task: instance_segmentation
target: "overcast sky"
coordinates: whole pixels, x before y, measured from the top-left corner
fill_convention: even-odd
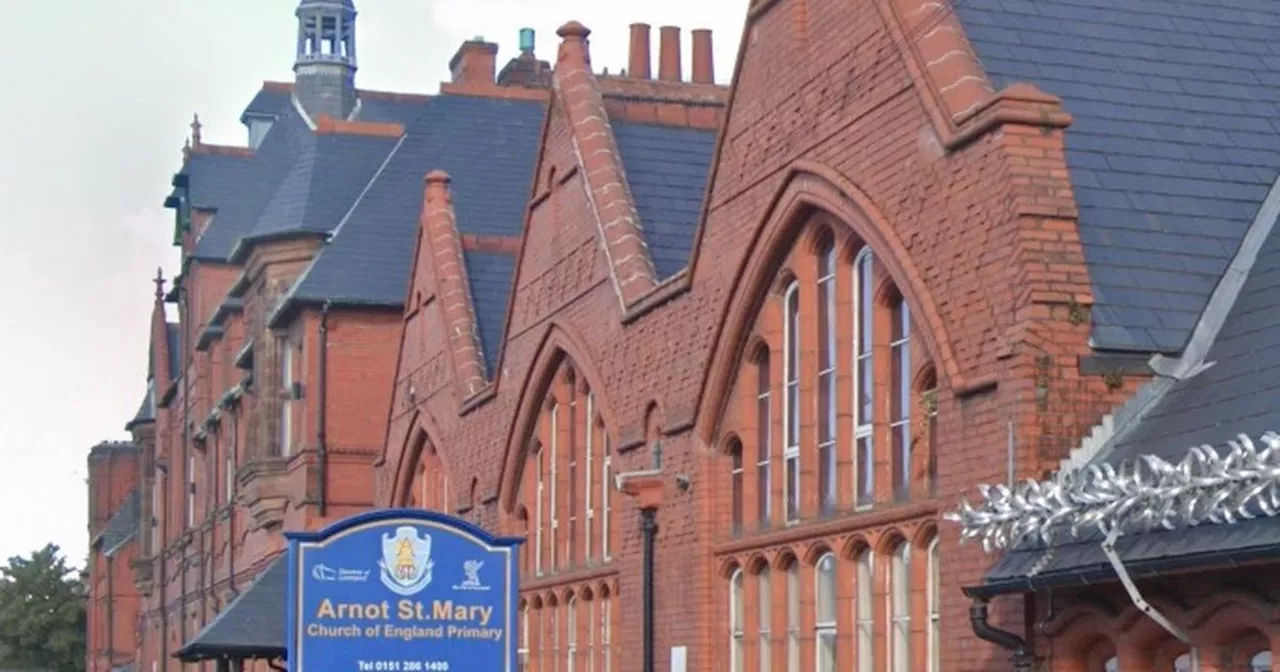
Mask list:
[[[0,417],[5,441],[0,446],[0,558],[29,553],[51,541],[62,546],[73,564],[81,566],[87,550],[86,455],[97,440],[128,438],[122,427],[138,408],[145,386],[148,328],[156,267],[172,278],[180,260],[171,244],[172,214],[161,207],[194,111],[200,114],[205,142],[244,145],[247,135],[237,119],[263,80],[291,80],[297,0],[42,0],[12,3],[0,42],[3,147],[0,151],[0,311],[5,329],[0,330]],[[637,4],[590,0],[358,0],[358,87],[432,94],[448,76],[447,62],[464,39],[480,36],[500,44],[499,67],[514,54],[520,27],[536,29],[538,56],[554,62],[558,26],[573,18],[590,27],[593,65],[615,72],[626,66],[629,22],[653,24],[654,73],[657,69],[657,26],[681,25],[686,78],[690,69],[689,30],[713,29],[717,81],[729,81],[748,0],[649,0]]]

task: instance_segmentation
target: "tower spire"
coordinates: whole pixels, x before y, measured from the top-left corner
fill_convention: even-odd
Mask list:
[[[323,114],[338,119],[347,119],[355,108],[356,98],[354,75],[357,68],[355,32],[356,13],[353,0],[300,0],[297,10],[298,30],[295,66],[295,94],[302,107],[313,120]]]

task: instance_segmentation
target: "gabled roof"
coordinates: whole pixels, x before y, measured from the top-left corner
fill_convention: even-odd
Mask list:
[[[436,168],[451,173],[453,201],[460,233],[514,238],[520,234],[545,107],[542,102],[444,94],[433,99],[422,116],[408,131],[403,143],[344,219],[335,234],[294,287],[288,300],[291,304],[328,300],[345,304],[398,308],[403,305],[422,203],[423,177]],[[489,272],[485,268],[471,267],[473,274]],[[500,302],[505,315],[506,288]]]
[[[1237,296],[1221,309],[1228,311],[1204,359],[1208,367],[1180,380],[1161,381],[1165,386],[1132,427],[1119,434],[1113,444],[1093,458],[1092,464],[1122,469],[1153,456],[1173,465],[1183,461],[1194,446],[1212,446],[1218,455],[1228,454],[1227,443],[1244,434],[1256,442],[1270,431],[1280,430],[1280,324],[1280,224],[1280,181],[1233,263],[1232,273],[1247,274]],[[1215,559],[1241,562],[1257,555],[1280,553],[1280,519],[1261,509],[1249,508],[1255,520],[1207,522],[1196,526],[1122,536],[1115,547],[1126,566],[1161,568],[1194,566]],[[1031,578],[1037,585],[1115,577],[1099,547],[1099,533],[1051,545],[1033,542],[1018,544],[991,569],[984,581],[984,590],[1023,590]]]
[[[186,662],[220,658],[245,659],[255,658],[270,659],[283,657],[286,652],[285,629],[288,571],[287,554],[276,557],[245,591],[228,604],[212,621],[174,653],[174,657]]]
[[[1270,0],[1185,0],[1179,3],[1136,0],[968,0],[954,7],[982,63],[998,88],[1016,80],[1032,81],[1045,91],[1061,97],[1075,120],[1065,133],[1066,157],[1080,210],[1079,230],[1095,293],[1092,340],[1099,350],[1180,352],[1280,167],[1280,61],[1274,54],[1275,35],[1280,28],[1280,5]]]
[[[464,250],[463,257],[469,279],[481,348],[484,357],[487,375],[492,379],[498,356],[502,349],[502,342],[506,335],[505,324],[509,296],[511,291],[516,260],[515,255],[503,252]]]
[[[668,278],[687,266],[700,214],[716,138],[716,131],[613,121],[611,124],[633,199],[643,227],[645,239],[659,280]]]

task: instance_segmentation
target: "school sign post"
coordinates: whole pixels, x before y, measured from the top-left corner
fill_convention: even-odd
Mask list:
[[[387,509],[358,515],[338,522],[317,533],[288,533],[289,588],[286,629],[288,667],[293,672],[512,672],[516,671],[519,538],[497,538],[465,521],[420,509]]]

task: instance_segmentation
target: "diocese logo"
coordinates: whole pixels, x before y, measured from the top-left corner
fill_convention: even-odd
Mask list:
[[[482,561],[473,559],[463,562],[463,570],[465,577],[462,583],[454,586],[454,590],[473,590],[486,591],[490,588],[482,582],[479,573],[481,568],[485,563]]]
[[[382,534],[382,556],[378,563],[381,570],[381,581],[392,591],[403,596],[411,596],[421,591],[431,582],[433,563],[430,558],[431,544],[431,536],[425,535],[419,536],[419,529],[409,526],[398,527],[395,536]]]

